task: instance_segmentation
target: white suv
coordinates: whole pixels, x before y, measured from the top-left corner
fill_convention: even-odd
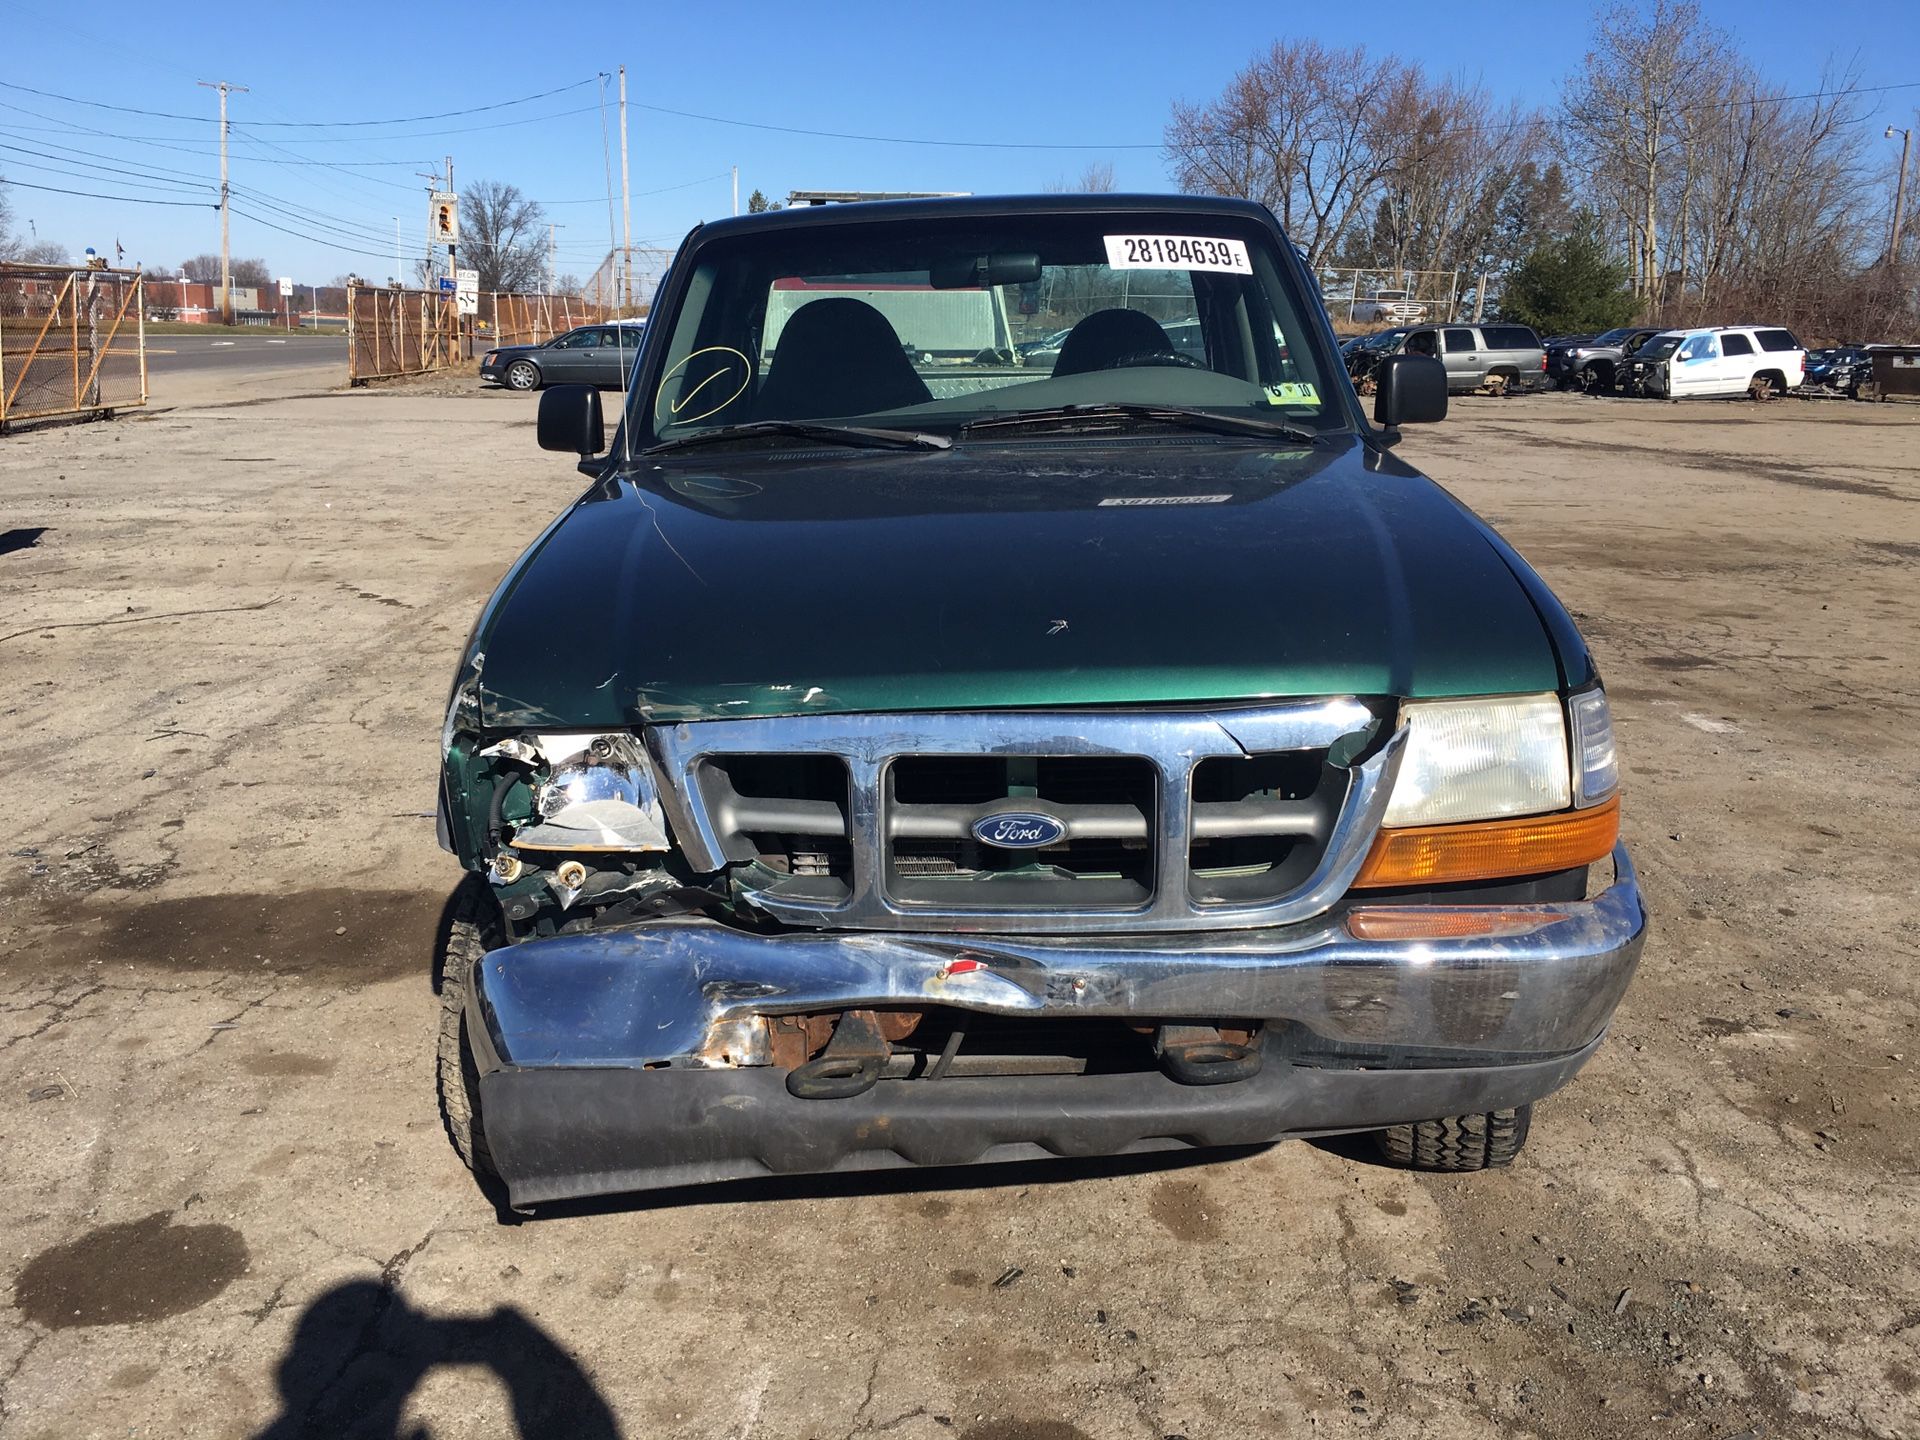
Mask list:
[[[1673,400],[1702,397],[1732,397],[1744,394],[1759,398],[1785,393],[1803,384],[1806,352],[1791,332],[1780,327],[1724,326],[1664,332],[1650,339],[1629,358],[1631,388]]]

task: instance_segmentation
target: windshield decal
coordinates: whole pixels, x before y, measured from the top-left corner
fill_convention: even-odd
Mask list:
[[[707,418],[723,410],[746,389],[752,374],[751,362],[742,352],[727,346],[712,346],[696,350],[669,369],[656,392],[655,423],[687,424]],[[676,401],[668,401],[668,385],[684,371],[690,383]],[[697,398],[709,407],[694,413],[685,413]],[[725,381],[737,371],[737,383],[729,391]]]
[[[1316,388],[1313,384],[1297,382],[1284,382],[1265,386],[1265,392],[1269,404],[1278,405],[1311,406],[1320,403]]]
[[[1252,275],[1252,269],[1245,242],[1230,239],[1164,235],[1105,235],[1104,241],[1109,269],[1180,269]]]

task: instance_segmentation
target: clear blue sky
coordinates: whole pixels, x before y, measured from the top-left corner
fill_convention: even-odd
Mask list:
[[[391,273],[395,214],[410,263],[425,231],[425,183],[413,173],[454,156],[456,178],[512,181],[560,220],[560,269],[585,276],[608,250],[606,185],[595,84],[501,111],[413,124],[313,131],[259,122],[382,120],[466,109],[576,83],[627,64],[635,243],[674,244],[693,222],[730,213],[729,166],[739,165],[741,193],[812,188],[1028,191],[1108,160],[1122,189],[1170,188],[1158,143],[1171,100],[1209,98],[1253,53],[1285,35],[1393,52],[1521,101],[1549,105],[1588,44],[1582,8],[1553,2],[1492,11],[1414,0],[1291,8],[1226,0],[1197,5],[969,0],[963,3],[448,6],[463,22],[387,5],[284,3],[226,12],[232,19],[208,26],[218,12],[103,2],[76,15],[6,0],[0,27],[0,82],[198,120],[118,113],[0,88],[0,159],[19,228],[79,251],[87,244],[170,273],[184,256],[219,247],[215,210],[131,205],[25,189],[25,183],[205,203],[215,196],[215,95],[194,81],[222,78],[252,89],[232,98],[234,185],[261,192],[256,204],[236,195],[232,248],[306,284],[351,270],[380,279]],[[1861,84],[1915,87],[1869,98],[1873,147],[1886,124],[1911,125],[1920,102],[1920,0],[1706,0],[1704,7],[1772,80],[1802,92],[1819,88],[1823,65],[1856,66]],[[1082,149],[980,149],[813,138],[660,114],[645,104],[763,124],[881,136],[1086,146]],[[315,238],[276,233],[264,220]]]

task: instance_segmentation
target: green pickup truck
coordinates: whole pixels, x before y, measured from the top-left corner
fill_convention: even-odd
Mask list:
[[[1636,965],[1646,917],[1620,836],[1616,760],[1606,698],[1587,646],[1547,586],[1480,518],[1391,453],[1401,425],[1444,417],[1447,380],[1437,360],[1398,354],[1381,363],[1370,422],[1344,372],[1311,278],[1268,210],[1219,198],[1099,195],[899,201],[792,210],[704,224],[686,239],[663,285],[618,417],[591,387],[558,385],[541,396],[539,443],[578,456],[589,487],[514,563],[481,613],[458,665],[442,737],[440,840],[471,873],[450,907],[441,962],[441,1105],[463,1158],[504,1181],[512,1205],[752,1176],[1258,1144],[1289,1137],[1373,1131],[1385,1157],[1422,1169],[1472,1170],[1507,1164],[1524,1142],[1532,1103],[1567,1082],[1595,1051]],[[971,313],[1002,317],[977,354],[901,336],[954,331]]]

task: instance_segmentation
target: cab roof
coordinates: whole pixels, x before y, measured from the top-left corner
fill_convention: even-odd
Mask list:
[[[707,221],[695,231],[703,237],[762,231],[916,219],[967,220],[1028,214],[1047,215],[1098,213],[1210,216],[1231,215],[1271,225],[1275,221],[1265,206],[1253,201],[1218,196],[1096,193],[1090,194],[986,195],[853,202],[803,206]]]

